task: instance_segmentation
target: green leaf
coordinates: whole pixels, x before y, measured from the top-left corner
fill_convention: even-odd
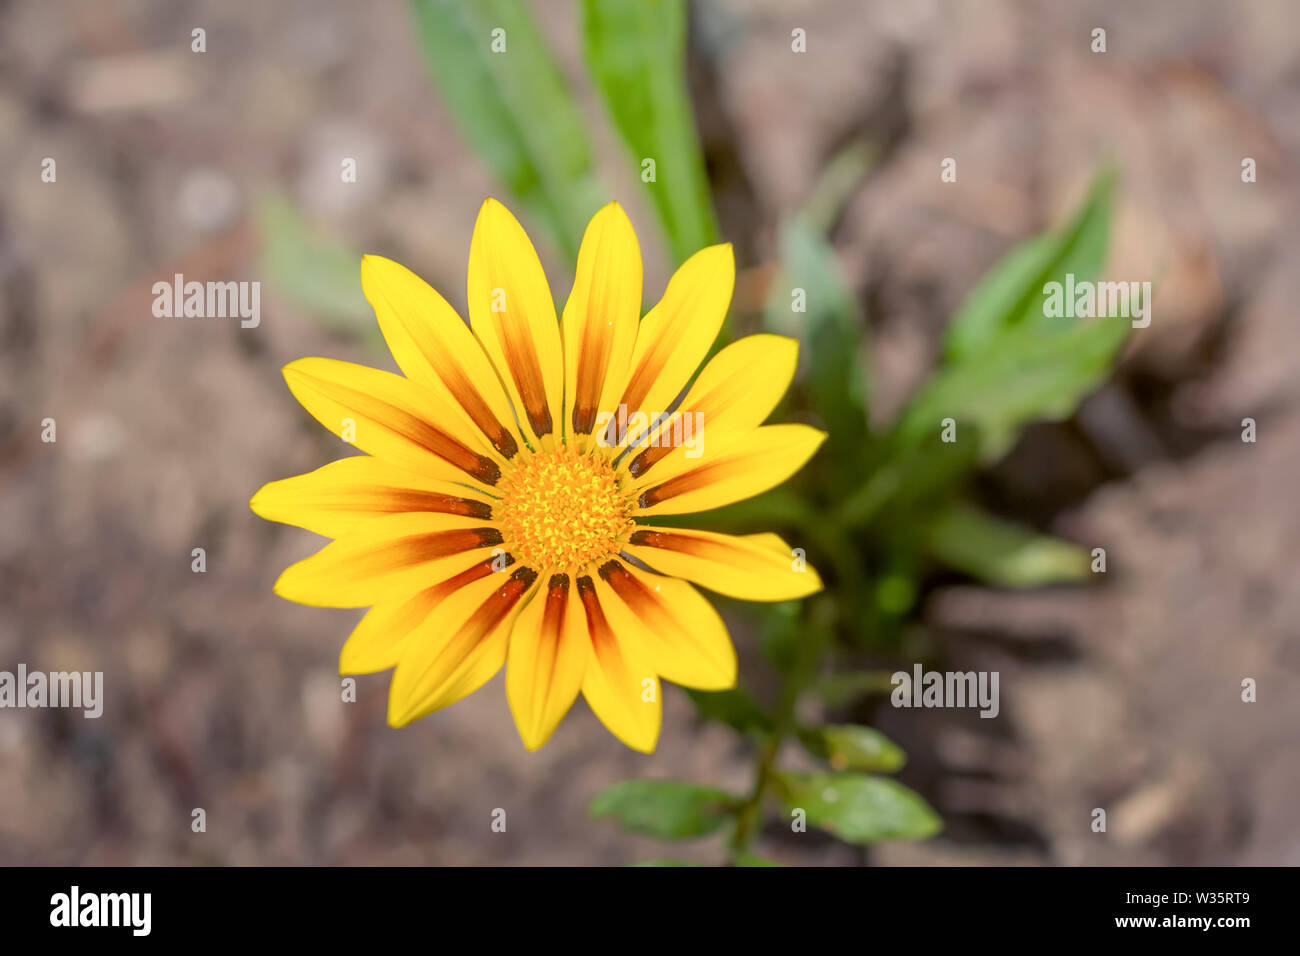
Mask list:
[[[845,207],[880,158],[879,146],[867,134],[852,141],[838,150],[824,165],[809,197],[799,215],[815,232],[823,235],[831,231],[841,216]]]
[[[741,867],[784,867],[785,864],[770,860],[750,854],[742,854],[735,859],[735,865]]]
[[[999,337],[997,347],[971,360],[950,365],[930,379],[908,406],[897,427],[897,436],[905,443],[938,442],[942,419],[950,417],[957,421],[957,442],[962,440],[962,429],[973,426],[978,432],[982,460],[993,461],[1009,449],[1021,427],[1034,420],[1058,421],[1070,417],[1081,400],[1103,381],[1131,328],[1128,319],[1098,318],[1087,320],[1057,320],[1070,323],[1060,332],[1044,334],[1039,326],[1026,324]]]
[[[842,501],[835,520],[845,527],[856,528],[891,519],[901,520],[909,534],[913,534],[916,515],[911,512],[933,513],[933,501],[945,498],[979,466],[981,446],[977,423],[962,419],[957,443],[940,442],[940,425],[941,417],[935,419],[932,432],[900,433],[900,426],[883,446],[884,452],[878,462],[867,470],[866,480],[847,498]]]
[[[749,693],[738,686],[727,691],[709,692],[685,689],[701,717],[723,723],[742,733],[768,730],[771,726],[771,720]]]
[[[684,0],[584,0],[582,6],[584,53],[588,69],[622,139],[636,161],[640,177],[644,159],[655,160],[655,182],[644,183],[667,236],[675,260],[679,263],[700,249],[717,241],[717,227],[685,82],[686,7]]]
[[[836,771],[852,770],[891,773],[900,769],[907,762],[904,751],[877,730],[859,725],[828,725],[815,728],[799,728],[798,735],[800,741],[812,754],[827,760]]]
[[[862,320],[855,300],[844,279],[832,245],[801,216],[783,226],[780,239],[781,277],[774,283],[765,312],[765,328],[798,338],[802,344],[799,380],[808,391],[812,405],[832,437],[828,453],[846,464],[858,449],[835,439],[850,436],[855,441],[867,432],[867,367],[862,345]],[[793,289],[803,289],[806,312],[792,312]]]
[[[713,833],[725,824],[740,801],[724,791],[679,781],[642,779],[626,781],[613,785],[594,798],[589,807],[589,815],[594,819],[613,816],[623,829],[633,833],[664,839],[689,839]]]
[[[1077,546],[1049,537],[968,506],[957,505],[946,509],[928,529],[928,547],[931,555],[946,564],[986,583],[1001,587],[1030,588],[1056,583],[1078,581],[1087,577],[1089,572],[1089,555]]]
[[[1094,279],[1104,263],[1114,189],[1114,174],[1108,171],[1097,178],[1086,202],[1070,226],[1058,236],[1035,239],[1013,251],[978,285],[948,330],[945,364],[919,391],[901,415],[894,434],[904,448],[937,438],[943,418],[955,419],[959,432],[972,426],[979,431],[980,455],[986,463],[1007,452],[1021,427],[1034,420],[1060,421],[1073,413],[1079,402],[1107,376],[1112,362],[1131,329],[1129,321],[1116,317],[1085,319],[1050,318],[1044,315],[1044,285],[1072,274],[1080,281]]]
[[[852,773],[783,774],[783,798],[788,811],[804,809],[809,823],[849,843],[865,844],[894,839],[924,839],[938,832],[942,825],[940,818],[917,793],[891,779]]]
[[[561,253],[574,262],[586,223],[600,203],[589,140],[577,105],[523,0],[412,0],[417,36],[437,89],[463,136],[527,214],[542,224]],[[493,32],[500,29],[496,37],[506,44],[504,52],[492,52]]]
[[[798,602],[791,601],[764,605],[758,612],[758,642],[760,651],[769,664],[782,673],[789,673],[798,663],[802,646],[806,643],[806,635],[800,614],[801,608]]]
[[[1104,266],[1115,184],[1114,172],[1107,170],[1096,178],[1082,207],[1068,226],[1057,235],[1035,237],[1016,247],[992,268],[968,296],[947,329],[944,352],[948,362],[970,358],[994,346],[1005,332],[1023,325],[1062,324],[1063,320],[1043,317],[1044,287],[1050,281],[1064,282],[1065,274],[1072,273],[1079,280],[1096,280]]]
[[[360,255],[337,240],[327,237],[307,223],[295,206],[281,195],[270,195],[260,202],[256,213],[261,242],[262,270],[278,293],[302,308],[304,312],[358,338],[368,338],[373,342],[382,342],[373,314],[362,292],[360,280]]]
[[[782,527],[800,528],[815,519],[817,513],[802,497],[783,486],[748,499],[707,512],[703,517],[697,514],[655,516],[655,524],[671,527],[698,528],[715,531],[742,533],[777,530]]]
[[[870,694],[887,694],[892,692],[894,686],[889,671],[866,671],[862,672],[833,673],[817,682],[814,690],[828,706],[834,707],[848,704]]]

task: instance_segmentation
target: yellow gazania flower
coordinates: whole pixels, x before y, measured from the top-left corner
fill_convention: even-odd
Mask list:
[[[797,570],[790,547],[775,534],[737,536],[653,526],[654,517],[704,511],[745,499],[783,482],[809,459],[826,435],[803,424],[762,425],[793,379],[797,348],[794,340],[767,334],[740,339],[710,359],[677,408],[684,415],[657,422],[683,392],[720,330],[734,286],[734,262],[730,245],[706,247],[680,267],[656,307],[641,319],[642,265],[635,231],[617,203],[600,209],[587,228],[561,323],[536,251],[507,208],[489,198],[476,219],[468,268],[469,328],[438,293],[405,267],[378,256],[362,258],[362,285],[403,376],[327,358],[301,358],[282,370],[293,395],[322,425],[367,452],[264,487],[249,502],[259,516],[312,530],[336,540],[281,574],[275,592],[300,604],[370,608],[341,651],[340,673],[370,673],[396,667],[389,694],[389,724],[402,726],[474,692],[505,664],[508,700],[526,748],[537,749],[547,740],[581,691],[602,723],[632,749],[653,751],[661,720],[659,677],[694,689],[717,690],[734,686],[737,660],[722,619],[689,581],[729,597],[763,601],[795,600],[822,588],[814,569]],[[703,428],[686,435],[685,416]]]

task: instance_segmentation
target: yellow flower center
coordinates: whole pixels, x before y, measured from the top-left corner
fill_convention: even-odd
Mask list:
[[[537,569],[579,570],[619,552],[622,538],[632,527],[630,498],[621,489],[613,468],[601,455],[583,455],[566,447],[556,451],[522,455],[497,485],[503,498],[494,508],[494,517],[499,521],[506,550],[524,565]]]

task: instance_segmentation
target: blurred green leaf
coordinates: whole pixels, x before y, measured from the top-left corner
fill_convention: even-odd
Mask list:
[[[700,249],[717,241],[717,228],[685,80],[686,7],[684,0],[585,0],[582,4],[584,52],[588,68],[618,131],[639,166],[647,158],[655,160],[655,181],[645,183],[666,234],[675,260],[678,264]]]
[[[860,725],[829,725],[821,727],[804,727],[797,730],[801,743],[814,755],[826,760],[837,771],[852,770],[891,773],[900,769],[906,762],[905,752],[877,730]]]
[[[959,309],[946,332],[945,358],[955,361],[971,357],[993,346],[1004,332],[1023,325],[1062,326],[1063,320],[1043,317],[1044,287],[1049,281],[1063,282],[1068,272],[1080,280],[1096,280],[1105,262],[1116,176],[1110,169],[1095,178],[1085,201],[1072,222],[1058,234],[1035,237],[1016,247],[994,266],[976,286]]]
[[[412,0],[418,40],[440,95],[469,144],[527,213],[545,226],[559,251],[574,262],[586,223],[601,202],[595,178],[589,141],[578,107],[523,0]],[[493,30],[504,30],[505,53],[492,52]]]
[[[779,672],[788,673],[795,667],[800,658],[800,646],[804,643],[805,629],[800,614],[800,602],[789,601],[757,607],[758,640],[759,648],[766,661]]]
[[[960,443],[963,430],[974,426],[979,432],[981,459],[991,461],[1006,453],[1022,426],[1034,420],[1060,421],[1073,413],[1079,402],[1103,380],[1131,328],[1129,321],[1114,317],[1087,319],[1048,318],[1044,314],[1044,285],[1051,281],[1064,281],[1068,272],[1080,280],[1094,280],[1105,260],[1115,176],[1110,170],[1097,177],[1079,214],[1059,236],[1037,238],[1013,251],[979,284],[948,329],[945,362],[912,399],[901,416],[894,433],[900,447],[905,449],[938,435],[943,418],[955,419]]]
[[[867,386],[866,363],[862,351],[862,322],[855,300],[844,279],[832,245],[801,216],[783,226],[780,239],[781,277],[774,283],[765,312],[765,328],[798,338],[802,344],[799,380],[807,390],[813,408],[831,437],[826,453],[835,460],[839,471],[851,471],[852,463],[860,460],[860,441],[867,431]],[[792,312],[794,289],[802,289],[806,312]]]
[[[613,816],[623,829],[633,833],[664,839],[688,839],[711,834],[725,824],[740,801],[724,791],[679,781],[642,779],[621,782],[610,787],[594,798],[589,807],[589,815],[594,819]]]
[[[897,433],[882,445],[881,457],[867,472],[867,478],[853,494],[841,502],[836,521],[847,527],[860,527],[876,521],[897,519],[911,536],[918,513],[933,513],[933,501],[947,496],[978,467],[981,447],[977,424],[963,420],[959,428],[959,442],[945,443],[940,441],[940,419],[935,419],[934,428],[926,442],[924,433],[904,436],[909,440],[903,441]]]
[[[891,779],[852,773],[812,773],[808,774],[786,774],[781,777],[783,799],[788,811],[804,809],[809,823],[847,842],[865,844],[894,839],[923,839],[937,833],[942,825],[940,818],[917,793]]]
[[[890,671],[875,671],[832,673],[818,681],[814,688],[825,704],[832,707],[845,705],[871,694],[889,694],[893,689]]]
[[[991,461],[1006,453],[1022,426],[1036,420],[1057,421],[1070,417],[1081,400],[1104,380],[1131,327],[1127,319],[1103,318],[1067,321],[1068,327],[1053,334],[1044,334],[1038,325],[1025,324],[999,337],[997,346],[972,359],[947,366],[927,382],[906,409],[896,431],[903,443],[939,440],[942,419],[952,417],[957,424],[957,444],[963,440],[962,428],[977,428],[982,460]]]
[[[782,526],[799,527],[814,519],[816,512],[803,497],[783,486],[754,497],[701,514],[670,515],[656,516],[656,524],[671,527],[691,527],[740,533],[775,530]]]
[[[1033,239],[1014,250],[977,286],[950,326],[946,345],[948,360],[911,401],[898,424],[897,433],[905,447],[939,430],[941,419],[952,416],[960,429],[973,425],[981,430],[982,454],[987,461],[1006,451],[1021,426],[1035,419],[1057,420],[1071,414],[1081,399],[1103,379],[1130,326],[1117,319],[1102,318],[1089,321],[1050,319],[1043,316],[1044,284],[1063,280],[1067,272],[1089,280],[1098,274],[1104,261],[1114,189],[1113,173],[1099,175],[1075,220],[1058,235]]]
[[[825,164],[800,215],[801,219],[819,235],[827,235],[840,218],[846,205],[879,159],[879,147],[867,134],[854,140],[838,150]]]
[[[875,602],[885,614],[902,615],[914,606],[918,596],[918,583],[915,575],[896,571],[890,571],[881,576],[874,589]]]
[[[1031,529],[1001,519],[969,506],[956,505],[945,510],[929,527],[928,548],[933,557],[986,583],[1001,587],[1030,588],[1056,583],[1077,581],[1086,578],[1089,572],[1089,556],[1085,551],[1072,544],[1039,534]]]
[[[282,196],[272,194],[260,202],[257,211],[263,272],[279,294],[336,329],[372,342],[382,342],[377,323],[361,289],[360,276],[361,255],[338,241],[324,235],[309,224],[294,205]]]
[[[734,865],[744,867],[784,867],[785,864],[770,860],[751,854],[742,854],[736,858]]]
[[[742,688],[736,687],[725,691],[711,692],[685,689],[701,717],[723,723],[742,733],[771,730],[771,720],[749,693]]]

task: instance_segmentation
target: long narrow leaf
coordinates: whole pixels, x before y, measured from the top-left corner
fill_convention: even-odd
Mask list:
[[[1077,280],[1093,281],[1099,276],[1105,260],[1115,182],[1114,172],[1106,171],[1095,180],[1085,201],[1071,223],[1058,234],[1035,237],[1018,246],[1000,260],[977,285],[961,306],[949,327],[945,341],[945,355],[949,362],[969,358],[992,346],[1002,334],[1026,323],[1038,324],[1047,331],[1049,327],[1043,316],[1044,285],[1052,281],[1064,282],[1066,274],[1073,274]]]
[[[950,366],[932,378],[909,405],[899,423],[897,433],[905,445],[940,433],[942,419],[952,418],[957,424],[957,441],[962,441],[962,427],[975,427],[981,444],[981,457],[988,462],[1007,452],[1021,426],[1037,420],[1058,421],[1069,417],[1082,399],[1102,382],[1131,328],[1127,318],[1099,318],[1088,320],[1057,320],[1069,324],[1059,333],[1045,333],[1035,325],[1027,325],[998,338],[998,346],[979,357]]]
[[[814,409],[832,436],[832,453],[843,463],[852,460],[847,455],[858,450],[840,446],[835,439],[866,434],[867,364],[862,352],[862,322],[854,297],[845,283],[832,246],[801,217],[794,218],[781,229],[781,277],[775,284],[765,312],[765,328],[799,337],[802,347],[800,379],[807,389]],[[792,312],[792,291],[802,290],[803,313]]]
[[[593,81],[603,98],[617,130],[643,173],[645,159],[654,160],[654,181],[644,181],[678,263],[697,250],[716,241],[717,227],[685,82],[685,3],[681,0],[584,0],[582,7],[585,58]]]
[[[1075,545],[1039,534],[1033,530],[966,506],[955,506],[948,509],[933,522],[928,531],[928,548],[931,554],[948,565],[991,585],[1018,588],[1040,587],[1048,584],[1078,581],[1087,577],[1089,568],[1088,554]]]
[[[525,211],[548,230],[558,250],[574,262],[586,222],[600,203],[589,140],[577,106],[522,0],[411,0],[419,41],[439,93],[467,141]],[[503,52],[494,52],[493,43],[504,44]]]
[[[373,314],[362,293],[360,282],[360,252],[317,230],[306,220],[299,209],[284,196],[272,193],[258,202],[257,213],[263,272],[278,293],[330,327],[371,345],[383,345]]]

